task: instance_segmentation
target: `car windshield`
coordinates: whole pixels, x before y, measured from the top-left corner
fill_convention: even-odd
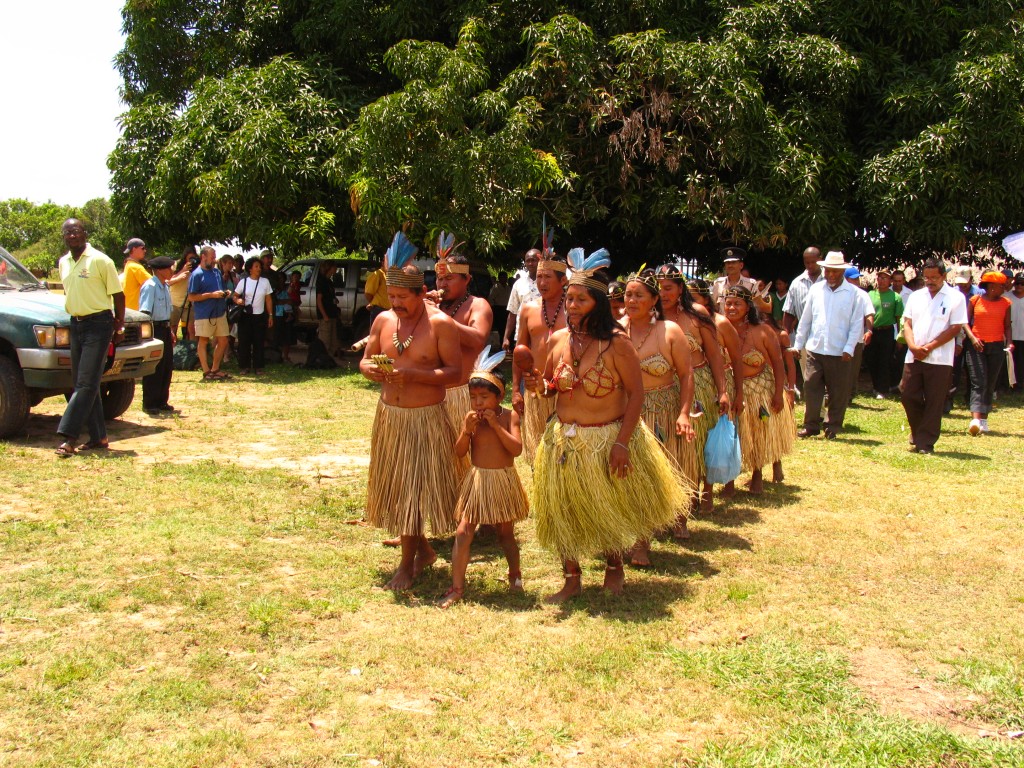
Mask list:
[[[9,253],[0,246],[0,291],[9,290],[19,290],[26,286],[41,287],[40,281],[36,278]]]

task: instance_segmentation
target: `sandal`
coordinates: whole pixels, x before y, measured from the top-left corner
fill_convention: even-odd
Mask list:
[[[66,442],[59,445],[55,450],[56,455],[60,458],[70,458],[76,454],[75,446],[70,443]]]
[[[89,441],[78,448],[78,452],[94,450],[109,450],[109,441]]]

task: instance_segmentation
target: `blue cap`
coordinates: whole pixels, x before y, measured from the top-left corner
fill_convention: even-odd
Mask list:
[[[861,274],[859,270],[856,266],[851,266],[846,269],[844,275],[845,279],[851,279],[860,278]]]

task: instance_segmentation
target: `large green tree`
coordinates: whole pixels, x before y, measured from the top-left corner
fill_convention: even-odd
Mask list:
[[[562,244],[606,244],[629,264],[674,253],[705,257],[723,242],[738,241],[770,254],[794,254],[810,242],[842,246],[866,263],[976,248],[1024,225],[1024,172],[1019,161],[1024,140],[1024,14],[1007,0],[766,0],[749,3],[679,0],[372,2],[368,0],[161,0],[128,0],[124,10],[127,43],[119,59],[128,107],[121,140],[111,158],[115,207],[132,230],[166,241],[214,237],[292,246],[381,244],[398,225],[425,243],[440,229],[455,230],[478,252],[496,255],[535,239],[542,214],[563,230]]]

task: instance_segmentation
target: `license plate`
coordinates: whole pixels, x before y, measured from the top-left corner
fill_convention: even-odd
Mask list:
[[[124,359],[116,359],[108,371],[106,371],[104,375],[114,375],[118,374],[122,371],[124,364]]]

